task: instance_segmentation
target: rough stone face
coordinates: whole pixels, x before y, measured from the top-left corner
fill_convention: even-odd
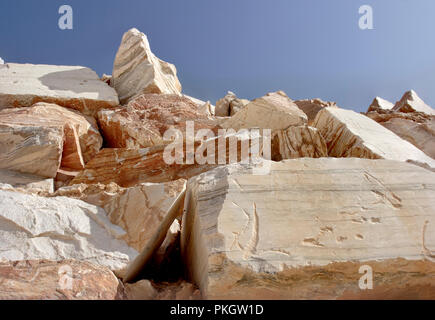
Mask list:
[[[378,111],[379,112],[368,112],[366,115],[379,123],[399,136],[403,139],[408,141],[428,155],[435,159],[435,116],[431,116],[420,112],[406,113],[391,111],[382,112]]]
[[[127,244],[138,251],[142,251],[157,231],[161,223],[167,215],[174,202],[184,190],[186,180],[178,180],[165,183],[145,183],[129,188],[122,188],[113,183],[106,185],[99,184],[91,185],[80,184],[62,188],[56,191],[55,195],[75,198],[100,207],[104,209],[111,222],[123,228],[126,233],[120,239],[124,240]]]
[[[103,209],[79,200],[64,197],[48,198],[15,192],[0,190],[0,218],[2,222],[0,226],[0,259],[5,259],[10,261],[25,260],[37,260],[41,259],[56,260],[74,259],[86,261],[107,267],[113,270],[119,270],[125,267],[129,261],[136,257],[137,251],[130,247],[123,241],[119,240],[126,232],[119,227],[111,224]]]
[[[382,124],[385,127],[395,133],[403,139],[408,141],[428,155],[434,159],[435,159],[435,116],[431,120],[424,124],[416,123],[412,121],[399,118],[394,118]]]
[[[137,29],[133,28],[126,32],[123,36],[122,41],[115,58],[111,82],[118,94],[120,101],[124,104],[131,98],[139,94],[147,93],[170,94],[181,94],[181,85],[176,74],[176,68],[174,65],[161,60],[152,53],[147,37]]]
[[[156,289],[154,288],[149,280],[141,280],[139,281],[131,284],[126,282],[125,287],[125,292],[128,300],[154,300],[156,297],[158,293]]]
[[[298,108],[296,104],[282,91],[277,91],[279,92],[270,93],[263,97],[252,101],[232,117],[221,124],[222,128],[231,128],[237,130],[244,128],[258,128],[276,130],[282,130],[286,129],[290,126],[295,126],[307,124],[307,117],[303,111]]]
[[[237,98],[230,102],[230,116],[232,116],[242,109],[251,102],[250,101],[250,100],[245,99],[241,99]]]
[[[156,296],[155,300],[199,300],[202,298],[199,290],[191,283],[184,281],[179,281],[176,283],[171,283],[155,284],[155,286],[159,291],[158,295]]]
[[[298,126],[294,127],[290,127],[285,130],[280,130],[275,133],[271,143],[272,147],[272,160],[276,161],[280,161],[284,159],[288,159],[306,157],[314,158],[327,157],[328,155],[326,144],[323,138],[315,127],[304,126]]]
[[[328,107],[319,112],[314,122],[314,126],[319,129],[320,133],[324,138],[328,147],[329,156],[336,157],[355,157],[373,159],[386,159],[402,161],[409,161],[433,168],[435,168],[435,161],[410,143],[402,139],[392,132],[368,117],[349,110]]]
[[[230,102],[238,97],[233,93],[234,92],[228,91],[228,93],[222,98],[217,101],[215,105],[215,115],[221,117],[226,117],[230,116]]]
[[[142,149],[102,149],[86,166],[70,183],[70,185],[78,184],[82,183],[87,184],[93,184],[98,183],[107,184],[114,182],[123,187],[130,187],[141,183],[148,182],[158,183],[172,181],[182,178],[186,179],[215,167],[215,165],[181,164],[167,164],[164,159],[164,146]]]
[[[324,101],[318,98],[315,99],[299,100],[293,102],[307,115],[308,119],[308,124],[311,126],[316,116],[319,111],[326,107],[338,107],[335,102]]]
[[[126,282],[125,286],[125,292],[128,300],[197,300],[201,299],[201,295],[195,286],[185,281],[179,281],[175,283],[156,283],[152,284],[149,280],[142,280],[131,284]]]
[[[199,111],[198,106],[188,99],[174,94],[170,95],[162,94],[144,94],[130,101],[127,106],[113,110],[103,110],[98,113],[98,121],[108,147],[117,148],[144,148],[169,143],[173,141],[164,137],[165,132],[170,129],[178,129],[185,135],[187,121],[192,121],[196,130],[205,128],[214,129],[217,127],[216,122]]]
[[[30,126],[34,125],[41,126],[50,126],[54,125],[63,126],[64,130],[64,139],[62,161],[61,166],[65,168],[76,169],[82,169],[85,163],[89,161],[100,150],[103,141],[98,129],[95,119],[89,116],[85,116],[76,111],[67,109],[54,104],[42,103],[38,103],[33,106],[28,108],[13,108],[0,111],[0,123],[5,124],[25,126]]]
[[[93,115],[100,109],[113,107],[119,104],[117,95],[115,90],[100,80],[95,72],[88,68],[76,66],[35,65],[29,64],[17,64],[9,63],[0,69],[0,108],[15,107],[29,107],[38,102],[45,102],[57,104],[61,106],[77,110],[88,115]]]
[[[270,175],[253,175],[250,166],[236,164],[217,168],[189,180],[186,196],[181,239],[182,252],[192,280],[199,286],[204,297],[210,299],[299,299],[382,298],[435,299],[435,293],[435,228],[435,200],[433,196],[435,173],[411,164],[391,160],[345,159],[322,158],[318,159],[303,158],[271,163]],[[359,281],[362,275],[359,271],[364,264],[373,268],[374,290],[360,290]]]
[[[61,163],[63,149],[64,131],[63,126],[55,125],[37,124],[25,125],[9,124],[8,121],[0,121],[0,169],[7,169],[37,175],[48,178],[54,178]]]
[[[59,261],[39,260],[27,261],[5,262],[0,262],[0,300],[109,300],[125,299],[126,295],[122,284],[109,269],[83,261],[69,260]]]
[[[379,97],[376,97],[373,101],[369,107],[367,112],[382,110],[392,110],[394,106],[394,104],[386,100]]]
[[[99,79],[102,81],[106,83],[110,86],[111,86],[111,83],[112,75],[103,74],[101,78]]]
[[[159,249],[167,237],[168,232],[173,224],[176,218],[181,216],[182,212],[185,195],[185,189],[186,185],[185,181],[177,181],[178,184],[171,200],[167,204],[166,210],[162,212],[156,217],[148,214],[146,218],[142,220],[149,229],[141,234],[145,244],[142,249],[140,254],[131,262],[122,277],[124,282],[130,282],[137,278],[146,265],[152,260],[153,256]],[[168,198],[165,194],[162,198]],[[157,192],[154,190],[149,190],[152,192]]]
[[[10,189],[19,188],[35,192],[47,192],[49,193],[54,192],[54,183],[53,179],[49,179],[31,174],[27,174],[9,170],[0,169],[0,189]]]
[[[221,117],[233,116],[236,113],[250,103],[250,101],[246,99],[239,99],[233,92],[229,91],[228,91],[227,95],[221,99],[216,102],[215,111],[215,115]]]
[[[199,99],[189,96],[185,94],[182,94],[182,98],[183,97],[188,99],[196,105],[199,112],[204,115],[209,116],[214,116],[215,114],[215,106],[210,103],[210,101],[203,101]]]
[[[412,90],[405,93],[401,100],[397,102],[393,109],[393,110],[403,112],[421,112],[425,113],[429,115],[435,115],[435,110],[429,106],[419,97],[415,91]]]
[[[79,171],[74,171],[62,169],[59,169],[55,178],[55,189],[58,189],[65,186],[69,184],[72,179],[78,175]]]
[[[145,182],[159,183],[182,179],[187,179],[215,167],[219,164],[228,164],[250,159],[261,150],[262,138],[255,132],[246,131],[241,133],[227,134],[219,138],[193,142],[191,148],[184,143],[179,144],[175,143],[171,146],[162,145],[143,149],[117,149],[113,148],[102,149],[70,183],[70,185],[83,183],[88,184],[102,183],[107,184],[114,182],[123,187],[130,187]],[[167,161],[168,154],[174,155],[173,147],[180,156],[180,163]],[[219,152],[219,141],[225,141],[225,151]],[[213,146],[210,155],[213,161],[208,161],[208,146]],[[205,155],[202,163],[198,162],[198,154]]]

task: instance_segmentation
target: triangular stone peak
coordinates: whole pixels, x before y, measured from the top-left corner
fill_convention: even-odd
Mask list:
[[[119,96],[121,103],[126,103],[133,97],[143,93],[181,94],[181,85],[177,77],[176,67],[174,65],[161,60],[152,53],[148,39],[146,35],[135,28],[129,30],[124,34],[114,62],[113,71],[113,85]]]
[[[376,111],[380,109],[383,110],[391,110],[394,108],[394,104],[389,101],[384,99],[380,97],[376,97],[371,104],[368,109],[367,112],[374,111]]]
[[[417,94],[414,90],[410,90],[405,93],[401,99],[401,100],[397,102],[393,109],[394,110],[407,113],[408,112],[422,112],[431,115],[435,115],[435,110],[424,102]]]

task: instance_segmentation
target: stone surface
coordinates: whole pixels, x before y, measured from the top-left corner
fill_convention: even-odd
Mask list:
[[[168,232],[173,224],[176,218],[182,216],[186,185],[185,180],[180,180],[175,187],[171,199],[167,203],[165,208],[165,203],[161,206],[166,209],[161,211],[157,214],[153,215],[149,214],[144,218],[140,219],[143,221],[142,227],[148,229],[144,231],[140,230],[141,239],[145,245],[143,247],[140,254],[131,262],[122,277],[124,282],[130,282],[136,279],[140,274],[146,265],[151,261],[153,256],[158,250],[164,242],[167,237]],[[164,194],[160,199],[168,199],[167,194]],[[150,190],[151,195],[157,191],[155,190]]]
[[[228,91],[226,95],[222,98],[217,101],[215,105],[215,115],[221,117],[226,117],[230,116],[230,105],[231,101],[237,98],[235,94],[233,92],[229,91]]]
[[[162,282],[164,283],[153,283],[148,280],[141,280],[132,284],[128,283],[125,284],[125,292],[128,300],[200,300],[201,296],[199,290],[192,284],[181,280],[174,283]]]
[[[204,297],[210,299],[293,299],[388,298],[435,299],[435,200],[434,196],[435,173],[407,163],[385,160],[323,158],[319,159],[304,158],[271,163],[270,175],[254,175],[250,166],[236,164],[217,168],[189,180],[186,196],[181,239],[182,252],[191,278],[199,287]],[[362,276],[358,269],[365,264],[373,268],[374,290],[360,290],[359,281]]]
[[[367,112],[382,110],[392,110],[394,106],[394,104],[386,100],[379,97],[376,97],[373,101],[369,107]]]
[[[161,283],[155,284],[155,288],[159,291],[155,299],[156,300],[199,300],[202,298],[199,290],[191,283],[181,280],[175,283]]]
[[[434,159],[435,159],[435,116],[431,120],[424,124],[416,123],[412,121],[399,118],[394,118],[382,124],[385,127],[395,133],[403,139],[408,141],[428,155]]]
[[[110,148],[102,149],[70,183],[70,185],[83,183],[88,184],[102,183],[107,184],[114,182],[123,187],[129,187],[145,182],[157,183],[189,178],[211,169],[220,164],[227,164],[249,159],[260,151],[264,152],[261,148],[262,138],[253,130],[234,134],[229,133],[219,138],[214,138],[203,141],[197,141],[189,147],[182,143],[178,144],[174,142],[171,147],[162,145],[143,149],[124,149]],[[178,159],[169,159],[168,154],[173,157],[174,151],[181,155]],[[219,147],[220,141],[225,141],[225,150],[221,152]],[[207,155],[203,162],[198,162],[198,155]],[[214,150],[210,150],[211,161],[208,161],[208,150],[210,145]]]
[[[403,112],[421,112],[425,113],[429,115],[435,115],[435,110],[429,106],[419,97],[415,91],[411,90],[411,91],[406,92],[403,96],[400,101],[397,102],[393,109],[393,110]]]
[[[82,260],[108,267],[113,270],[123,269],[129,262],[137,256],[138,252],[127,245],[124,241],[120,240],[126,233],[118,226],[111,224],[103,209],[79,200],[63,197],[48,198],[15,192],[0,190],[0,218],[2,222],[0,226],[0,259],[5,259],[10,261],[23,260],[37,260],[41,259],[56,260],[73,259]]]
[[[25,190],[36,192],[47,192],[49,193],[54,192],[54,182],[52,178],[46,178],[30,174],[23,173],[9,170],[0,169],[0,189],[8,189],[21,188]]]
[[[0,123],[5,124],[25,126],[30,126],[34,125],[41,126],[63,126],[64,130],[64,141],[61,167],[75,169],[82,169],[87,162],[98,153],[102,145],[103,140],[98,130],[98,127],[94,118],[85,116],[74,110],[67,109],[54,104],[42,103],[37,103],[31,107],[25,108],[11,108],[0,111]]]
[[[111,222],[121,227],[126,233],[120,239],[124,240],[128,245],[138,251],[142,251],[158,230],[161,223],[165,218],[174,202],[184,190],[185,186],[185,180],[177,180],[165,183],[145,183],[129,188],[123,188],[113,183],[106,185],[101,184],[89,185],[83,184],[60,188],[54,195],[75,198],[76,198],[104,209]],[[167,228],[164,232],[168,232]]]
[[[174,65],[161,60],[152,53],[147,37],[137,29],[133,28],[128,31],[124,34],[119,48],[115,58],[111,82],[118,94],[122,104],[127,103],[129,99],[139,94],[148,93],[181,94],[181,85],[177,77],[176,67]]]
[[[228,92],[225,97],[224,97],[216,102],[215,111],[215,115],[221,117],[233,116],[236,113],[250,103],[250,101],[246,99],[239,99],[233,92],[229,91]]]
[[[103,74],[101,78],[99,79],[104,82],[110,86],[111,86],[112,82],[111,84],[112,80],[112,75]]]
[[[83,261],[69,260],[59,261],[39,260],[28,261],[4,262],[0,262],[0,300],[110,300],[125,299],[124,289],[122,284],[109,269]]]
[[[28,107],[38,102],[45,102],[57,104],[61,106],[77,110],[88,115],[93,115],[100,109],[113,107],[118,105],[118,98],[115,90],[100,80],[95,72],[88,68],[76,66],[35,65],[29,64],[17,64],[9,63],[0,69],[0,108],[13,107]]]
[[[110,148],[102,149],[86,166],[70,183],[70,185],[83,183],[86,184],[93,184],[97,183],[108,184],[113,182],[123,187],[129,187],[134,186],[140,183],[149,182],[157,183],[166,182],[183,178],[188,178],[214,167],[206,165],[202,166],[195,164],[167,164],[164,160],[164,146],[141,149],[114,149]]]
[[[334,157],[355,157],[373,159],[386,159],[402,161],[411,161],[418,164],[435,168],[435,161],[409,142],[402,139],[398,136],[375,121],[364,115],[359,114],[354,111],[327,107],[318,113],[314,122],[314,127],[318,128],[320,133],[325,139],[328,149],[329,156]]]
[[[201,104],[198,108],[198,111],[202,114],[209,116],[214,116],[215,114],[215,110],[213,104],[212,106],[208,100],[207,102],[202,105]],[[218,120],[216,123],[219,124]]]
[[[210,101],[203,101],[199,99],[189,96],[185,94],[182,94],[182,97],[186,98],[193,102],[193,103],[197,105],[197,108],[200,113],[209,116],[214,116],[215,114],[215,106],[210,103]]]
[[[63,149],[64,131],[63,126],[56,125],[38,124],[22,125],[11,123],[7,123],[10,121],[0,121],[0,169],[7,169],[37,175],[48,178],[54,178],[61,163]]]
[[[325,141],[316,128],[305,126],[294,126],[284,130],[280,130],[274,133],[271,144],[272,146],[272,160],[276,161],[280,161],[284,159],[288,159],[306,157],[314,158],[327,157],[328,153]]]
[[[56,190],[62,187],[66,186],[70,183],[72,179],[78,175],[79,171],[74,171],[62,169],[59,169],[55,178],[55,188]]]
[[[326,107],[338,107],[335,102],[324,101],[318,98],[314,99],[298,100],[293,102],[307,115],[308,119],[308,124],[311,126],[316,116],[319,111]]]
[[[125,292],[128,300],[153,300],[157,297],[158,291],[154,288],[149,280],[141,280],[134,283],[126,283],[125,286]]]
[[[296,104],[282,91],[277,91],[279,92],[270,93],[263,97],[253,100],[240,111],[220,125],[224,128],[231,128],[237,130],[244,128],[258,128],[276,130],[282,130],[286,129],[290,126],[295,126],[307,124],[307,117],[303,111],[298,108]]]
[[[368,112],[366,115],[379,123],[399,136],[403,139],[408,141],[431,157],[435,159],[435,116],[430,116],[420,112],[405,113],[393,111],[379,112]]]
[[[175,219],[168,230],[165,238],[158,250],[155,253],[153,257],[155,265],[160,266],[164,261],[166,259],[170,256],[172,251],[179,249],[179,237],[181,233],[181,223],[180,225],[181,218],[180,214],[180,221]],[[177,246],[178,244],[178,248],[176,248]]]
[[[245,99],[241,99],[237,98],[230,102],[230,116],[232,116],[242,109],[251,102],[250,101],[250,100]]]
[[[199,130],[204,128],[213,129],[218,128],[215,121],[198,111],[198,106],[188,99],[174,94],[170,95],[164,94],[144,94],[128,102],[128,106],[112,110],[103,110],[98,113],[98,121],[108,147],[117,148],[144,148],[169,143],[173,141],[164,137],[165,132],[171,129],[176,129],[181,131],[185,136],[187,120],[193,122],[195,130]]]

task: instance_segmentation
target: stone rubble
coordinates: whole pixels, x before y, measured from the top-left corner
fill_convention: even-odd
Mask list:
[[[124,34],[113,65],[112,75],[99,76],[87,67],[0,63],[0,299],[98,299],[121,300],[272,299],[435,299],[435,112],[411,89],[395,104],[376,96],[366,113],[359,114],[318,98],[293,101],[282,91],[272,92],[252,101],[240,99],[231,91],[215,105],[182,93],[175,66],[159,59],[152,52],[146,35],[133,28]],[[374,290],[361,290],[361,268],[373,269]]]

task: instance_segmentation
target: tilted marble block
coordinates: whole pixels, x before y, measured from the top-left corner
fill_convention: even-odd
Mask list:
[[[61,106],[77,110],[88,115],[93,115],[100,109],[113,107],[119,104],[118,97],[114,89],[99,79],[96,73],[92,70],[88,68],[79,66],[67,66],[45,65],[21,64],[9,63],[0,67],[0,109],[11,107],[28,107],[38,102],[45,102],[57,104]]]
[[[435,160],[430,157],[409,142],[404,140],[394,133],[368,117],[350,110],[327,107],[320,111],[315,118],[313,126],[317,128],[325,140],[328,148],[328,153],[330,157],[355,157],[373,159],[385,159],[412,162],[426,167],[435,168]]]
[[[253,175],[251,166],[236,164],[214,169],[189,180],[186,195],[181,238],[182,253],[191,278],[200,288],[203,295],[210,299],[330,299],[345,298],[435,298],[435,173],[411,164],[396,161],[359,159],[305,158],[272,163],[269,175]],[[374,290],[360,290],[359,281],[362,276],[359,271],[365,264],[373,268]]]
[[[84,260],[98,265],[105,266],[115,271],[125,268],[129,262],[137,256],[138,252],[129,246],[121,239],[126,232],[120,227],[112,224],[103,209],[79,200],[62,197],[49,198],[17,192],[0,190],[0,260],[5,259],[10,261],[33,260],[45,259],[58,261],[68,259]]]

